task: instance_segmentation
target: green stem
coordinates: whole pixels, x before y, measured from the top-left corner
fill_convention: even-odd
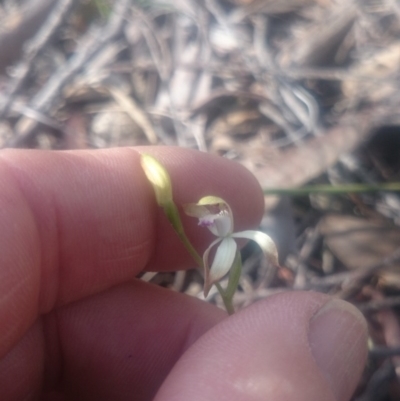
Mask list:
[[[229,277],[228,285],[225,291],[225,296],[232,301],[233,297],[237,290],[239,283],[240,278],[242,271],[242,266],[241,255],[239,251],[237,249],[234,261],[230,270]]]
[[[222,287],[219,283],[215,283],[215,285],[222,298],[224,305],[229,315],[231,315],[235,313],[232,301],[232,298],[229,299],[226,295],[225,292]]]
[[[184,230],[182,223],[180,219],[179,212],[177,207],[173,201],[163,205],[163,209],[168,219],[172,225],[175,231],[189,253],[202,270],[201,273],[203,274],[204,269],[204,265],[202,257],[198,253],[193,246],[187,237]],[[232,301],[233,295],[229,297],[220,285],[221,284],[215,283],[216,287],[222,298],[225,307],[229,315],[232,315],[234,312]]]
[[[353,184],[331,185],[312,185],[295,188],[272,188],[264,189],[263,191],[265,195],[284,195],[299,196],[317,193],[336,194],[360,193],[386,191],[400,191],[400,182],[394,182],[392,183],[386,183],[370,185],[371,184]]]
[[[233,302],[233,298],[238,286],[241,274],[242,268],[241,256],[239,251],[236,251],[236,253],[234,261],[230,271],[228,285],[225,291],[222,288],[218,283],[216,285],[222,297],[225,306],[227,310],[229,315],[231,315],[234,313]]]
[[[180,239],[188,251],[189,253],[199,266],[203,268],[203,261],[201,257],[197,252],[187,237],[184,230],[182,223],[180,219],[178,208],[176,207],[175,203],[171,202],[164,206],[164,211],[168,219],[172,225]]]

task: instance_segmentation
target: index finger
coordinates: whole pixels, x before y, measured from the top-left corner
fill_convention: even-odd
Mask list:
[[[0,295],[0,355],[29,327],[39,314],[48,312],[56,306],[76,300],[131,279],[144,269],[156,269],[175,270],[190,266],[191,260],[155,203],[154,195],[140,167],[140,154],[133,149],[120,148],[111,150],[55,152],[6,150],[1,152],[0,165]],[[234,210],[236,230],[257,224],[263,209],[262,194],[255,179],[240,165],[207,154],[180,148],[145,148],[163,163],[171,174],[176,204],[196,201],[203,196],[212,194],[226,199]],[[206,232],[197,228],[196,221],[184,220],[188,235],[199,250],[205,247],[208,236]]]

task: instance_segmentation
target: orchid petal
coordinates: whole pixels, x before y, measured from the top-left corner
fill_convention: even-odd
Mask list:
[[[204,295],[207,296],[212,284],[208,285],[209,279],[210,269],[208,261],[209,257],[209,254],[212,248],[217,244],[222,241],[222,238],[218,238],[211,243],[206,250],[203,255],[204,275]]]
[[[202,206],[198,204],[192,203],[188,203],[190,204],[184,204],[183,207],[185,213],[189,216],[198,218],[202,218],[212,214],[208,209],[206,206]]]
[[[211,230],[211,227],[209,227],[212,232],[216,235],[222,237],[224,237],[231,234],[233,229],[233,223],[232,218],[226,211],[222,212],[215,218],[214,223],[215,231]]]
[[[201,198],[197,204],[206,206],[217,205],[221,204],[228,205],[227,202],[222,199],[222,198],[214,196],[207,196],[202,198]]]
[[[217,217],[214,222],[215,224],[215,232],[209,228],[214,234],[223,237],[230,235],[233,231],[233,227],[234,223],[232,210],[227,202],[221,198],[213,196],[207,196],[199,199],[198,205],[210,206],[209,207],[214,210],[217,207],[218,210]]]
[[[221,198],[210,196],[202,198],[196,205],[194,203],[183,205],[184,210],[187,215],[198,218],[200,226],[207,227],[215,236],[224,237],[230,235],[233,230],[233,216],[229,205]]]
[[[236,241],[229,237],[223,239],[218,247],[211,267],[208,272],[208,263],[206,263],[210,249],[215,245],[216,241],[214,241],[206,251],[204,255],[204,261],[206,272],[204,291],[205,296],[207,295],[210,288],[215,282],[219,281],[222,277],[226,275],[232,266],[235,258],[237,247]]]
[[[278,252],[275,244],[273,240],[266,234],[260,231],[245,230],[247,231],[244,231],[232,234],[231,237],[240,238],[244,238],[249,239],[255,241],[259,245],[267,259],[275,266],[279,266],[278,256]]]

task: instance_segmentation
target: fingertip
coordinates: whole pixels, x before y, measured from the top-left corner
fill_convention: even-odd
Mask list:
[[[251,401],[270,399],[281,401],[292,399],[299,401],[317,400],[332,401],[343,401],[349,398],[355,387],[365,360],[365,345],[363,341],[365,334],[365,327],[354,325],[354,318],[342,319],[342,330],[353,325],[355,334],[361,340],[355,351],[349,341],[344,341],[342,357],[345,351],[354,353],[351,358],[338,358],[332,370],[343,369],[347,372],[354,371],[345,383],[342,374],[338,376],[332,375],[328,380],[323,365],[318,364],[309,341],[309,327],[313,317],[331,298],[324,295],[313,293],[286,293],[270,297],[232,316],[209,331],[188,351],[175,367],[161,389],[156,400],[161,401],[173,399],[177,401],[188,399],[195,401],[214,399],[228,399],[234,401],[246,400]],[[332,344],[323,356],[324,359],[334,358],[335,349]],[[331,336],[327,341],[334,341]]]
[[[365,319],[359,310],[354,306],[340,299],[332,299],[325,304],[316,314],[312,319],[310,323],[309,334],[309,340],[312,353],[319,367],[326,378],[337,400],[346,400],[350,398],[354,390],[354,385],[361,375],[367,356],[367,324]]]
[[[0,230],[2,234],[0,244],[0,287],[3,297],[0,307],[0,321],[2,328],[0,354],[4,354],[23,334],[34,321],[39,313],[47,313],[56,307],[102,291],[131,279],[144,269],[153,270],[175,270],[193,267],[192,260],[155,203],[153,194],[140,165],[139,150],[151,153],[164,163],[172,178],[177,205],[197,200],[204,195],[218,195],[226,199],[234,209],[236,229],[258,225],[263,211],[263,199],[258,183],[246,169],[225,159],[188,149],[164,147],[136,149],[130,148],[57,152],[29,150],[2,150],[0,163]],[[195,219],[183,217],[188,234],[199,251],[206,247],[209,238],[206,232],[198,229]]]
[[[141,401],[153,399],[156,392],[172,367],[187,348],[209,329],[223,319],[226,315],[223,311],[198,299],[138,280],[133,280],[131,283],[115,287],[107,291],[64,307],[57,311],[57,331],[52,333],[60,342],[62,353],[62,368],[61,389],[68,383],[71,387],[70,399],[100,400],[132,399]]]

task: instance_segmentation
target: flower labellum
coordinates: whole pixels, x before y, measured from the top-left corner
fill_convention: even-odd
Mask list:
[[[172,202],[172,189],[171,180],[169,175],[167,171],[164,167],[158,160],[151,156],[147,154],[141,154],[141,164],[147,178],[150,182],[155,192],[156,198],[158,205],[163,207],[167,205]]]
[[[207,228],[218,238],[210,244],[203,256],[203,260],[205,271],[205,275],[204,294],[207,295],[212,285],[216,283],[226,275],[232,267],[237,251],[237,245],[234,238],[243,238],[255,241],[260,247],[265,255],[273,265],[279,266],[277,249],[272,239],[266,234],[260,231],[255,231],[249,230],[233,233],[233,216],[232,211],[228,203],[221,198],[212,196],[203,197],[197,204],[188,204],[183,206],[186,214],[199,219],[199,225]],[[214,259],[210,268],[209,261],[209,255],[212,248],[218,244]]]

